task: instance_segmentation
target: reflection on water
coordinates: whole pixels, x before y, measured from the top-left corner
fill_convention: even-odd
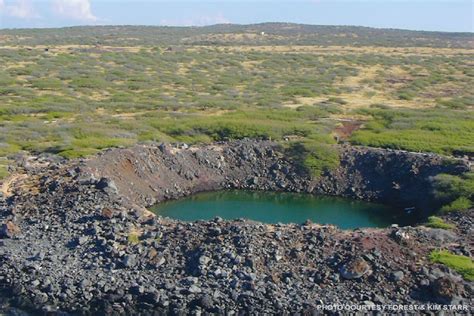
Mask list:
[[[153,207],[152,211],[162,216],[187,221],[208,220],[217,216],[228,219],[244,218],[267,223],[301,223],[309,219],[314,222],[325,224],[334,224],[344,229],[362,227],[386,227],[393,223],[406,224],[406,218],[397,217],[398,211],[389,206],[361,201],[327,196],[317,196],[306,194],[254,191],[230,190],[232,191],[224,191],[200,193],[192,196],[177,200],[164,202]]]

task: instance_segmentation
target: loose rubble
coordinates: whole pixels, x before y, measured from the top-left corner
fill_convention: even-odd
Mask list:
[[[12,195],[0,198],[0,311],[15,313],[17,308],[25,311],[63,314],[164,314],[241,313],[250,314],[311,313],[321,303],[391,304],[421,304],[426,302],[473,304],[472,285],[447,267],[429,263],[426,258],[430,250],[445,247],[458,254],[472,253],[474,211],[451,215],[448,219],[457,229],[440,239],[437,230],[424,227],[392,227],[381,229],[340,230],[336,227],[308,222],[300,224],[270,225],[244,220],[225,221],[219,218],[210,221],[182,222],[154,216],[145,208],[157,202],[206,190],[234,188],[322,193],[381,200],[393,200],[402,205],[407,201],[423,204],[422,200],[409,200],[410,190],[425,185],[431,176],[441,172],[463,172],[463,163],[446,165],[440,157],[358,148],[343,148],[341,167],[315,182],[293,165],[273,142],[244,141],[214,144],[202,148],[162,144],[110,150],[93,159],[70,162],[39,158],[45,166],[39,167],[29,160],[28,177],[17,183]],[[389,171],[383,179],[372,164],[398,165],[398,171]],[[403,184],[404,171],[411,164],[417,165],[417,177]],[[395,194],[385,187],[395,180],[400,182]]]

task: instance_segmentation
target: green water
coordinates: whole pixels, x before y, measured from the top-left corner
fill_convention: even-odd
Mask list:
[[[167,201],[154,206],[151,210],[162,216],[186,221],[209,220],[218,216],[225,219],[245,218],[266,223],[302,223],[308,219],[316,223],[329,224],[334,224],[344,229],[363,227],[386,227],[393,223],[400,223],[400,218],[395,217],[396,210],[384,205],[335,197],[317,196],[306,194],[246,191],[234,190],[230,191],[222,191],[201,193],[177,200]]]

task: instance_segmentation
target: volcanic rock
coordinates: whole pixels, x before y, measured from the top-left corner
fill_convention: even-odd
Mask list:
[[[7,222],[1,225],[0,228],[0,237],[3,237],[12,238],[20,234],[21,232],[21,228],[11,221],[7,221]]]
[[[464,292],[464,288],[463,283],[459,281],[447,276],[448,277],[441,277],[437,279],[433,282],[432,289],[433,293],[440,303],[449,304],[455,299],[461,296]]]
[[[342,265],[340,269],[340,273],[342,277],[349,280],[352,279],[356,279],[360,278],[365,275],[370,275],[372,272],[369,264],[363,259],[359,257],[357,257],[350,260],[343,265]]]

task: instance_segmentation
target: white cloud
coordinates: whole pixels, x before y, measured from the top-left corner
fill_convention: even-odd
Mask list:
[[[31,0],[17,0],[10,3],[6,4],[4,0],[0,0],[0,12],[5,15],[17,18],[25,19],[38,18],[40,17],[36,11],[33,5]]]
[[[53,11],[59,16],[75,20],[86,21],[97,21],[97,17],[92,13],[90,2],[89,0],[53,0]]]

